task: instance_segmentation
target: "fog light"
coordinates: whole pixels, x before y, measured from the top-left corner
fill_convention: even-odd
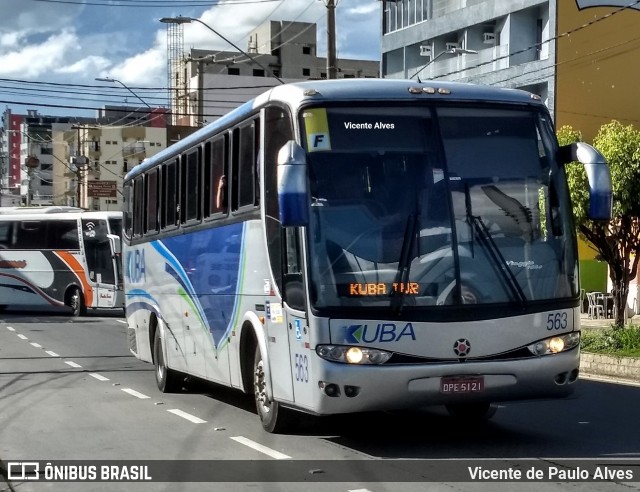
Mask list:
[[[549,340],[549,349],[552,353],[556,353],[561,352],[564,348],[565,344],[563,338],[559,337],[554,337]]]

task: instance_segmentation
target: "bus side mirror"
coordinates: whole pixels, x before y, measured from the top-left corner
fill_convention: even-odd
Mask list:
[[[111,250],[115,255],[120,255],[121,253],[121,240],[120,236],[113,234],[107,234],[107,238],[108,238],[110,244]]]
[[[584,165],[589,184],[589,203],[588,218],[592,220],[610,220],[612,216],[612,182],[609,168],[604,157],[600,152],[590,145],[580,142],[576,142],[569,145],[560,147],[558,153],[558,162],[563,165],[571,162],[578,161]]]
[[[310,196],[307,177],[307,161],[304,149],[294,141],[290,140],[279,150],[277,161],[277,184],[280,221],[283,227],[306,226],[309,222],[309,210]]]

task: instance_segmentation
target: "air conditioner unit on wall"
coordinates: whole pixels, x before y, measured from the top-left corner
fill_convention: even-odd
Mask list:
[[[432,46],[422,45],[420,47],[420,56],[429,57],[433,56],[432,55]]]
[[[495,33],[491,32],[487,32],[483,33],[483,42],[486,44],[494,44],[495,42]]]
[[[460,48],[460,44],[458,43],[452,43],[450,42],[445,44],[445,48],[447,51]]]

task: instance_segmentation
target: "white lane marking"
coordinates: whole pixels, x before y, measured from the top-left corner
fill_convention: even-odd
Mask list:
[[[119,322],[125,324],[127,324],[127,321],[123,320],[116,320]]]
[[[72,361],[64,361],[65,363],[66,364],[74,368],[81,368],[82,366]]]
[[[109,378],[107,378],[97,373],[89,373],[90,376],[100,381],[109,381]]]
[[[368,489],[349,489],[348,492],[372,492]]]
[[[181,417],[194,423],[206,423],[206,421],[199,418],[183,411],[178,409],[169,409],[167,411],[173,414]]]
[[[149,399],[150,397],[134,390],[129,388],[122,388],[121,390],[124,392],[136,397],[140,399]]]
[[[15,332],[15,329],[13,327],[7,326],[7,329],[10,331]]]
[[[255,450],[270,456],[275,459],[293,459],[289,456],[284,454],[262,445],[249,439],[242,436],[238,436],[234,437],[229,437],[233,440],[239,443],[247,446]]]
[[[52,351],[51,351],[48,350],[44,352],[53,357],[60,357],[60,355]]]
[[[39,344],[34,342],[30,342],[31,345],[36,348],[41,348],[43,347]]]
[[[24,335],[20,334],[16,335],[19,336],[17,337],[24,340],[28,340],[28,338]]]

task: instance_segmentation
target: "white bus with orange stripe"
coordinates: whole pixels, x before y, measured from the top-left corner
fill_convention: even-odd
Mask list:
[[[119,212],[87,212],[71,208],[63,211],[44,208],[42,212],[16,209],[0,214],[0,311],[10,307],[31,307],[36,306],[69,307],[74,316],[86,313],[87,309],[122,309],[123,301],[120,257],[120,241],[123,215]]]

